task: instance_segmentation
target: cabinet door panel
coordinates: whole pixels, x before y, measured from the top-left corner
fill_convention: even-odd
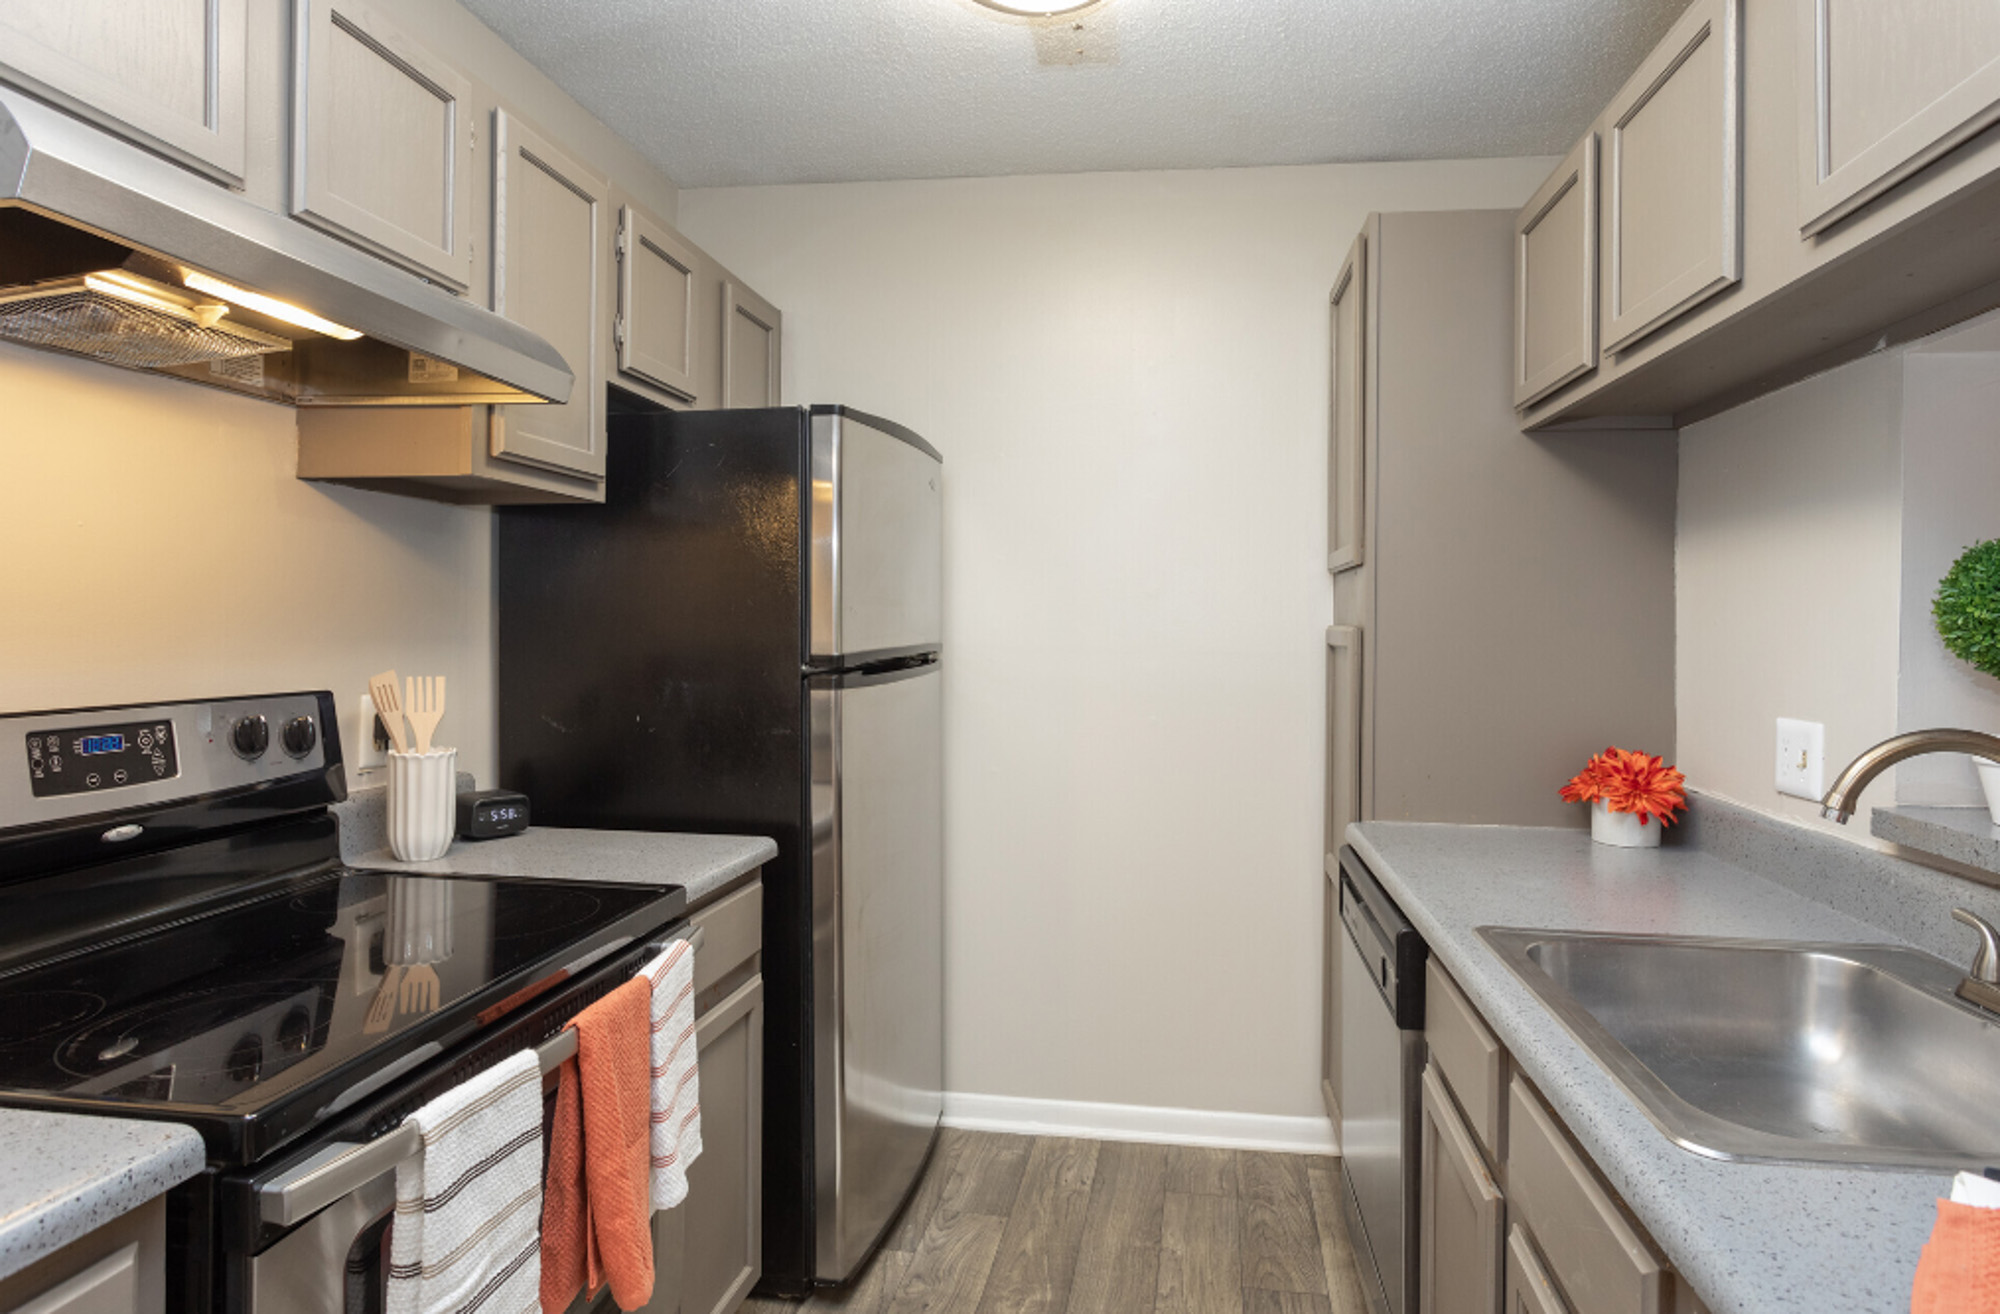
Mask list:
[[[621,213],[618,249],[620,263],[618,337],[619,370],[692,402],[699,400],[694,380],[698,256],[692,246],[664,226],[629,205]]]
[[[1531,199],[1516,223],[1515,405],[1525,406],[1596,367],[1598,361],[1597,134],[1589,132]]]
[[[0,7],[0,78],[29,87],[114,130],[136,138],[205,173],[233,184],[243,181],[246,155],[246,48],[247,0],[151,0],[143,5],[127,0],[9,0]]]
[[[1507,1245],[1504,1314],[1570,1314],[1555,1286],[1543,1268],[1524,1229],[1517,1225],[1510,1232]]]
[[[2000,119],[2000,6],[1989,0],[1924,0],[1920,3],[1891,4],[1878,0],[1794,0],[1802,6],[1800,59],[1797,75],[1801,108],[1801,230],[1808,235],[1819,232]]]
[[[596,477],[604,475],[604,393],[599,353],[602,328],[598,273],[608,245],[606,183],[503,110],[496,114],[495,147],[493,309],[543,336],[561,353],[576,378],[567,403],[494,407],[491,445],[493,456]]]
[[[1364,564],[1365,395],[1366,335],[1366,233],[1357,236],[1330,293],[1331,375],[1329,438],[1328,569],[1336,573]]]
[[[471,282],[469,81],[389,22],[383,14],[354,0],[296,0],[294,19],[294,104],[291,208],[296,217],[462,291]]]
[[[689,1169],[689,1197],[678,1212],[686,1214],[686,1246],[681,1308],[684,1314],[728,1314],[738,1308],[761,1274],[763,1055],[763,983],[757,976],[701,1018],[697,1025],[703,1152]]]
[[[723,405],[727,407],[767,407],[779,405],[781,349],[781,315],[773,305],[732,280],[724,285]]]
[[[1361,819],[1360,810],[1362,759],[1360,750],[1362,631],[1356,626],[1329,626],[1326,632],[1326,735],[1324,833],[1324,853],[1331,859],[1343,843],[1348,824]]]
[[[1557,1119],[1518,1076],[1510,1083],[1507,1163],[1509,1202],[1514,1217],[1540,1242],[1552,1273],[1566,1294],[1585,1314],[1655,1314],[1667,1308],[1671,1276],[1663,1260],[1630,1224],[1588,1161],[1572,1147]]]
[[[1345,933],[1339,914],[1339,872],[1337,854],[1329,854],[1325,860],[1325,879],[1323,883],[1323,925],[1321,1059],[1321,1086],[1323,1102],[1338,1138],[1341,1123],[1340,1100],[1340,1019],[1341,957],[1344,951]]]
[[[1741,51],[1737,0],[1696,0],[1607,109],[1609,235],[1607,349],[1616,351],[1740,278]]]
[[[1422,1125],[1419,1271],[1421,1310],[1426,1314],[1494,1314],[1500,1303],[1502,1280],[1502,1196],[1433,1065],[1422,1078]]]

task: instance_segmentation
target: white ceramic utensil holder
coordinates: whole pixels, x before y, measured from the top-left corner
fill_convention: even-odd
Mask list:
[[[388,826],[391,851],[398,860],[414,862],[434,860],[445,855],[453,839],[456,786],[456,749],[444,749],[422,754],[389,752]]]
[[[1591,838],[1597,843],[1615,847],[1638,848],[1656,847],[1660,845],[1664,828],[1655,818],[1642,825],[1640,814],[1611,811],[1603,799],[1591,802]]]
[[[2000,763],[1981,758],[1974,758],[1991,820],[1996,826],[2000,826]]]

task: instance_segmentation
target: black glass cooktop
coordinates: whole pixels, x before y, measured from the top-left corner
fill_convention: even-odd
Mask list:
[[[70,948],[0,975],[0,1102],[184,1119],[205,1133],[213,1159],[250,1163],[321,1116],[336,1112],[468,1039],[538,993],[663,927],[685,904],[675,887],[388,875],[335,868],[267,882],[249,902],[202,911],[128,934],[122,941]]]

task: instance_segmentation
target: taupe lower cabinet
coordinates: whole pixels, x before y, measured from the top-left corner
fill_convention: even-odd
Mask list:
[[[67,108],[227,183],[242,183],[246,164],[246,43],[248,0],[46,0],[8,0],[0,6],[0,78],[40,93]]]
[[[722,387],[724,407],[769,407],[779,405],[782,317],[776,307],[733,279],[723,285]]]
[[[1425,1314],[1492,1314],[1502,1279],[1503,1195],[1435,1066],[1424,1073],[1422,1099],[1419,1278],[1420,1310]]]
[[[13,1314],[163,1314],[165,1307],[165,1198],[161,1196],[118,1217],[0,1281],[0,1309]]]
[[[1800,102],[1800,228],[1805,234],[1816,234],[2000,119],[2000,6],[1989,0],[1924,0],[1920,3],[1893,3],[1888,0],[1792,0],[1803,9],[1797,67]]]
[[[600,297],[612,244],[607,182],[503,109],[495,114],[495,163],[493,185],[493,309],[540,334],[563,355],[576,378],[567,403],[492,407],[490,443],[493,457],[601,479],[605,466],[605,404],[601,350],[609,319]]]
[[[1419,1253],[1422,1314],[1656,1314],[1706,1314],[1705,1306],[1635,1222],[1560,1121],[1512,1064],[1448,973],[1434,957],[1427,966],[1426,1039],[1432,1058],[1423,1078]]]
[[[473,272],[472,177],[475,156],[469,79],[398,28],[383,9],[355,0],[294,0],[291,211],[297,217],[459,291],[471,286]]]
[[[745,1300],[761,1274],[764,984],[761,972],[762,886],[754,882],[697,914],[692,921],[704,929],[704,945],[697,959],[697,1024],[703,1152],[689,1170],[689,1197],[678,1213],[685,1214],[685,1249],[682,1270],[680,1314],[732,1314]]]
[[[1330,852],[1325,859],[1325,880],[1323,884],[1323,953],[1322,966],[1320,1083],[1323,1103],[1337,1133],[1341,1123],[1340,997],[1341,959],[1345,951],[1345,933],[1339,910],[1340,890],[1337,852]]]
[[[1740,181],[1742,126],[1740,104],[1742,65],[1738,0],[1695,0],[1605,111],[1604,220],[1606,231],[1604,349],[1617,351],[1740,278],[1742,201]]]

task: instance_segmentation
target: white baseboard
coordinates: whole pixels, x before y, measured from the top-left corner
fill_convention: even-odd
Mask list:
[[[953,1128],[1030,1135],[1057,1135],[1091,1139],[1189,1145],[1327,1155],[1338,1154],[1336,1131],[1327,1117],[1297,1117],[947,1092],[944,1097],[943,1122]]]

